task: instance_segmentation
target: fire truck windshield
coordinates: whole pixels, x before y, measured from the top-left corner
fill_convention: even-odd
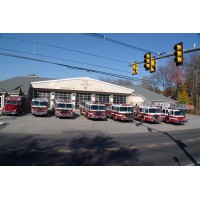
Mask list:
[[[158,108],[150,108],[149,111],[149,113],[161,113],[161,110]]]
[[[180,111],[174,111],[175,116],[184,116],[184,112],[179,110]]]
[[[98,110],[98,105],[91,105],[91,110]]]
[[[104,106],[99,105],[99,110],[105,110],[107,108]]]
[[[47,106],[47,102],[33,101],[32,104],[34,106]]]
[[[133,107],[120,107],[120,111],[125,112],[133,112]]]
[[[91,105],[91,110],[105,110],[107,108],[103,105]]]
[[[57,106],[57,108],[72,108],[72,104],[60,103],[58,103]]]
[[[74,106],[71,104],[65,104],[66,108],[72,108]]]
[[[6,104],[17,105],[17,101],[7,101]]]
[[[57,106],[57,108],[65,108],[65,104],[61,103],[58,103]]]

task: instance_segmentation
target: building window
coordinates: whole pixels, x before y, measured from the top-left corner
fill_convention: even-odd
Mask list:
[[[89,93],[76,93],[76,108],[79,108],[79,104],[82,102],[90,102],[91,100],[91,94]]]
[[[61,99],[69,101],[71,100],[71,93],[67,92],[55,92],[55,99]]]
[[[105,94],[96,94],[96,99],[94,100],[100,102],[105,103],[109,103],[109,95]]]
[[[126,104],[126,96],[114,95],[113,102],[113,103],[118,104]]]
[[[33,96],[33,98],[48,98],[46,99],[50,100],[50,91],[34,91]]]

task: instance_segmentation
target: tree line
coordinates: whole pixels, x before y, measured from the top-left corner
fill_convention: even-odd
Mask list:
[[[200,114],[200,53],[191,53],[184,56],[184,65],[177,67],[174,62],[173,58],[168,58],[166,64],[162,66],[158,66],[156,72],[151,74],[150,76],[144,76],[141,83],[136,84],[157,93],[173,99],[177,101],[178,103],[183,104],[190,104],[195,106],[194,114]],[[119,79],[100,77],[100,80],[123,86],[134,86],[134,82],[130,80]]]
[[[166,65],[157,67],[157,72],[147,77],[142,78],[145,80],[148,80],[148,82],[144,82],[143,81],[142,86],[148,89],[156,92],[165,96],[173,99],[183,104],[191,104],[195,106],[194,114],[200,114],[200,54],[193,53],[186,56],[184,58],[184,65],[182,66],[177,67],[172,59],[168,59],[166,63]],[[159,88],[158,86],[159,83]]]

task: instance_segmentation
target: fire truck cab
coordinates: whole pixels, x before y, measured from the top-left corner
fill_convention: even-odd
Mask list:
[[[169,108],[164,108],[162,109],[161,118],[164,123],[166,119],[166,117],[167,117],[170,110],[173,110]]]
[[[66,100],[55,100],[54,107],[54,113],[56,117],[63,118],[74,118],[75,116],[74,110],[74,106],[73,103],[65,101]]]
[[[31,104],[31,109],[32,115],[39,116],[40,114],[40,116],[44,115],[42,116],[47,116],[48,110],[47,108],[48,104],[48,99],[44,98],[33,98]]]
[[[84,115],[89,119],[100,119],[107,120],[106,109],[105,105],[100,103],[98,103],[86,102],[85,105]]]
[[[3,107],[2,114],[7,115],[17,115],[22,114],[25,110],[25,97],[21,96],[7,96],[5,100],[5,106]]]
[[[161,115],[161,111],[160,107],[152,106],[142,106],[138,107],[136,115],[136,117],[134,117],[142,122],[145,122],[158,123],[162,121]]]
[[[109,118],[113,118],[114,120],[125,121],[132,121],[134,117],[133,110],[133,106],[132,106],[128,104],[111,104],[113,105],[109,105],[106,110],[106,113]]]
[[[187,123],[187,119],[185,117],[185,112],[183,110],[175,109],[163,109],[163,112],[166,112],[164,118],[162,113],[162,115],[163,121],[169,124],[171,123],[172,124],[183,124]]]

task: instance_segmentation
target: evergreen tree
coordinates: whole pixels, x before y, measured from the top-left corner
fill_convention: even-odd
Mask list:
[[[21,89],[21,87],[19,91],[19,96],[23,96],[24,94]]]

